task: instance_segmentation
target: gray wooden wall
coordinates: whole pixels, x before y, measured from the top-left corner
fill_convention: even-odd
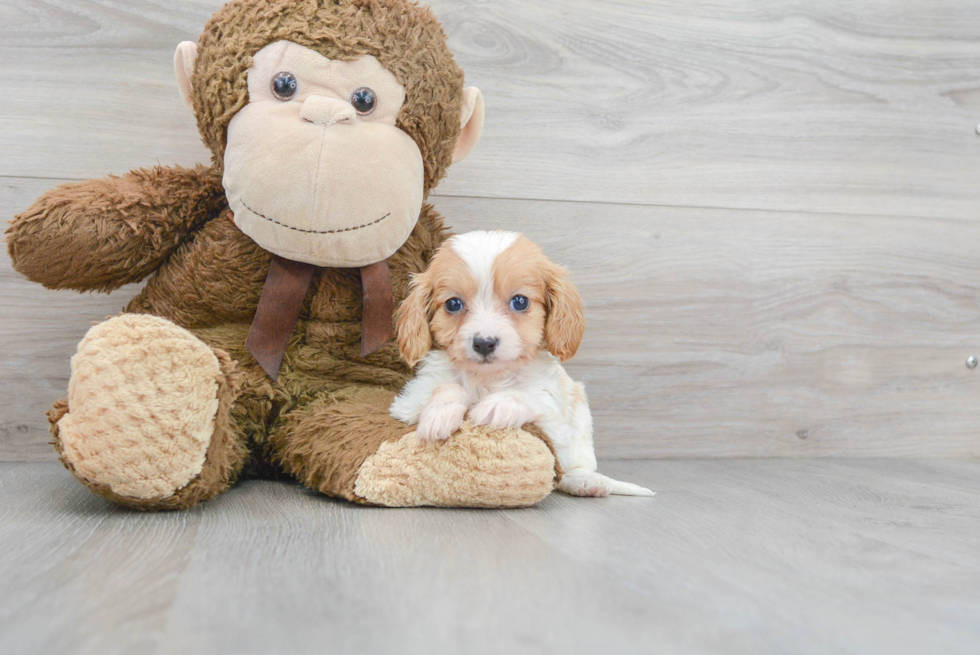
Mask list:
[[[459,61],[486,96],[488,119],[483,141],[438,189],[433,201],[456,229],[521,229],[573,271],[587,302],[590,331],[570,370],[587,385],[596,417],[598,453],[602,457],[855,456],[980,456],[980,370],[965,367],[966,357],[980,354],[980,5],[974,0],[753,0],[731,3],[704,0],[436,0],[432,5],[445,24]],[[219,0],[0,0],[0,217],[9,218],[53,185],[158,163],[190,165],[208,158],[172,81],[172,51],[180,40],[194,39]],[[123,306],[132,288],[107,297],[48,291],[19,279],[3,256],[0,267],[0,460],[50,458],[43,411],[66,387],[69,356],[89,325]]]

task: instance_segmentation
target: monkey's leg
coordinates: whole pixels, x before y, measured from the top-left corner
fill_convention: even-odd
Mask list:
[[[442,442],[422,442],[416,438],[413,428],[394,419],[387,413],[395,393],[375,387],[351,387],[323,396],[286,415],[271,436],[271,445],[286,471],[311,488],[356,502],[393,507],[424,506],[475,507],[516,507],[536,504],[553,490],[555,478],[555,459],[546,442],[520,429],[496,430],[464,423],[459,432]]]
[[[140,510],[184,509],[224,491],[235,480],[248,454],[244,440],[234,429],[229,414],[238,393],[239,384],[234,362],[224,351],[214,350],[188,331],[164,319],[149,315],[123,314],[93,327],[82,341],[73,359],[68,400],[58,403],[49,413],[55,444],[66,467],[91,490],[115,502]]]

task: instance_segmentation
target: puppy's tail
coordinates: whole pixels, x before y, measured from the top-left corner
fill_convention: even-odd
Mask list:
[[[635,484],[616,480],[609,478],[610,488],[610,493],[613,495],[636,496],[654,496],[655,492]]]
[[[563,474],[557,486],[557,490],[573,496],[596,496],[601,497],[609,495],[648,496],[654,496],[655,492],[635,484],[615,480],[595,471],[582,468],[573,468]]]

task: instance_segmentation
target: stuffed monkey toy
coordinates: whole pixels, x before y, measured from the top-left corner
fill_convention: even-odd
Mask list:
[[[247,476],[287,475],[324,494],[371,505],[509,507],[533,504],[552,491],[556,473],[552,449],[539,429],[497,430],[466,424],[446,442],[423,442],[387,412],[394,395],[412,375],[391,340],[392,310],[407,294],[411,275],[421,272],[447,234],[441,217],[425,200],[451,163],[464,157],[480,138],[484,105],[478,89],[465,87],[440,24],[428,10],[408,0],[231,0],[210,19],[197,43],[181,43],[174,58],[179,87],[213,156],[211,167],[158,167],[55,188],[10,222],[6,241],[15,269],[48,288],[106,292],[149,277],[141,293],[118,315],[91,328],[72,359],[68,396],[48,412],[55,445],[65,466],[89,489],[115,502],[142,510],[183,509],[213,497]]]

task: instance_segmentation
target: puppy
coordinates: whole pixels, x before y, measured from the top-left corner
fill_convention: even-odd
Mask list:
[[[410,294],[397,312],[397,339],[402,356],[411,366],[423,361],[417,377],[410,381],[392,404],[390,415],[408,424],[417,424],[416,435],[423,440],[444,440],[457,430],[466,417],[473,423],[498,428],[518,428],[533,421],[552,441],[563,473],[557,489],[576,496],[653,495],[648,489],[599,475],[593,448],[591,415],[582,384],[571,380],[560,363],[574,356],[585,330],[582,301],[565,270],[548,260],[537,245],[518,233],[478,231],[452,237],[435,254],[428,269],[414,278]]]

